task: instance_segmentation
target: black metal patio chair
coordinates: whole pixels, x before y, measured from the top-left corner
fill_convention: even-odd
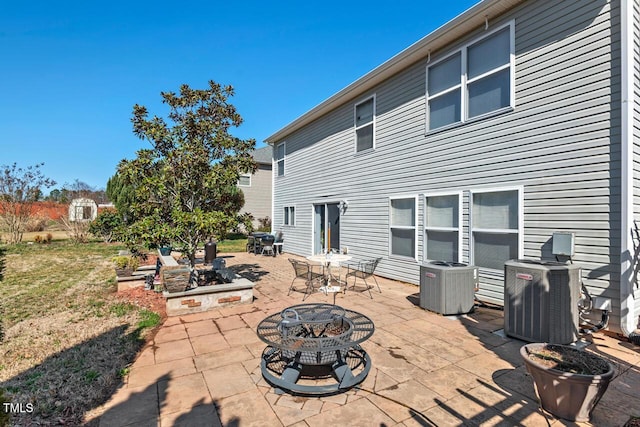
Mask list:
[[[374,286],[370,286],[367,282],[368,277],[373,279],[380,293],[382,292],[374,274],[377,267],[382,258],[346,262],[342,264],[347,267],[347,272],[345,278],[345,294],[349,287],[348,280],[350,276],[354,278],[352,289],[355,290],[356,284],[358,278],[362,279],[371,298],[373,298],[370,289]]]
[[[290,257],[289,261],[292,265],[295,272],[295,276],[292,282],[287,295],[289,295],[294,288],[294,282],[298,279],[304,280],[306,286],[303,301],[314,291],[314,284],[318,283],[320,287],[324,283],[325,277],[323,266],[316,266],[322,269],[320,272],[314,271],[313,267],[316,267],[308,262],[291,259]]]

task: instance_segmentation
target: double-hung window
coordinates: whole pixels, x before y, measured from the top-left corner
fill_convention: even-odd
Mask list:
[[[427,77],[429,130],[438,128],[461,121],[462,87],[461,69],[462,59],[462,54],[458,52],[447,59],[435,65],[428,68]]]
[[[512,23],[479,40],[465,46],[460,50],[440,61],[427,67],[427,112],[428,130],[432,130],[504,110],[514,105],[514,93],[513,89],[514,69],[513,23]]]
[[[284,208],[284,213],[283,224],[289,226],[294,226],[295,224],[295,207],[293,206],[287,206],[285,207]]]
[[[416,216],[417,208],[416,197],[408,198],[394,198],[390,199],[390,255],[412,258],[416,258]]]
[[[355,105],[355,116],[354,120],[356,140],[356,153],[374,148],[375,106],[375,96]]]
[[[520,236],[522,232],[520,222],[521,212],[520,190],[507,190],[484,192],[472,192],[471,197],[471,224],[473,265],[496,270],[503,270],[505,261],[519,258],[520,248]]]
[[[461,232],[460,228],[461,222],[461,198],[460,194],[445,194],[443,195],[426,195],[425,200],[425,258],[429,260],[435,260],[459,262]]]
[[[285,142],[281,143],[276,146],[276,152],[277,176],[283,176],[285,173],[285,150],[286,152]]]

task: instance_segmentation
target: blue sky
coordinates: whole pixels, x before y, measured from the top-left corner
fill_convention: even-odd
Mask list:
[[[135,151],[149,145],[132,134],[130,118],[135,103],[147,106],[152,115],[166,116],[167,110],[160,102],[160,91],[177,91],[184,82],[195,88],[205,88],[209,79],[234,86],[237,94],[231,101],[244,119],[243,125],[231,132],[238,137],[256,139],[258,148],[264,145],[264,139],[341,89],[475,4],[474,0],[405,2],[347,1],[299,2],[209,1],[205,2],[127,1],[35,1],[3,2],[0,8],[0,165],[16,163],[23,167],[44,162],[43,173],[58,182],[57,188],[77,180],[102,189],[122,158],[135,158]]]

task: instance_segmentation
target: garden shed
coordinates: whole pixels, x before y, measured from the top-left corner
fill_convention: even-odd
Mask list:
[[[68,216],[70,221],[91,221],[95,220],[97,216],[98,208],[96,202],[90,199],[86,198],[79,198],[72,200],[72,201],[69,207],[69,212]]]

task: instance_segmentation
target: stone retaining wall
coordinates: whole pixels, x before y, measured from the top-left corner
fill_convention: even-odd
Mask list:
[[[175,316],[203,312],[215,308],[238,304],[247,304],[253,302],[253,291],[254,283],[245,278],[237,278],[231,283],[202,286],[182,292],[171,292],[164,291],[163,295],[166,300],[166,310],[168,316]]]

